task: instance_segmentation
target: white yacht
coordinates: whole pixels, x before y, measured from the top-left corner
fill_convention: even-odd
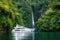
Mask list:
[[[21,32],[19,31],[26,32],[32,32],[36,29],[34,28],[28,28],[18,25],[17,24],[15,28],[14,26],[14,30],[13,28],[12,32],[17,31],[18,31]]]

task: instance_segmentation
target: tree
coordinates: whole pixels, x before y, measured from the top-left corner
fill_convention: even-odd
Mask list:
[[[16,8],[15,4],[13,4],[12,0],[0,0],[0,27],[3,28],[3,29],[8,31],[9,30],[13,28],[16,24],[16,23],[22,25],[23,25],[23,21],[21,15],[17,10],[17,6]]]
[[[40,16],[42,12],[46,10],[47,6],[49,3],[49,1],[47,0],[15,0],[13,1],[17,7],[20,13],[21,12],[22,13],[22,17],[24,21],[25,26],[28,27],[32,27],[32,12],[34,14],[34,18],[35,22],[37,21]]]
[[[40,16],[42,17],[38,19],[40,20],[37,21],[37,29],[39,29],[41,31],[60,31],[60,4],[59,0],[51,0],[51,2],[48,6],[48,9],[43,13],[44,15]]]

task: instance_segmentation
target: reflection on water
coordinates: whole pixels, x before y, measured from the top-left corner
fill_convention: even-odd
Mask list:
[[[13,40],[34,40],[34,32],[26,32],[24,31],[16,32],[17,31],[13,32]]]
[[[25,39],[25,40],[32,40],[32,35],[33,35],[33,33],[36,35],[34,36],[35,37],[34,40],[60,40],[60,32],[31,32],[31,33],[27,32],[23,35],[22,34],[20,35],[20,32],[17,32],[19,34],[18,36],[14,36],[14,37],[12,37],[12,35],[11,32],[6,32],[6,33],[5,32],[2,32],[2,33],[0,32],[0,40],[20,40],[20,36],[21,36],[21,40],[24,40]],[[24,36],[26,34],[26,36]],[[16,37],[15,39],[14,37]],[[18,39],[16,39],[17,37]],[[14,39],[11,38],[14,38]],[[23,32],[22,33],[23,33]],[[29,33],[29,34],[28,33]],[[14,35],[14,34],[13,35]],[[24,37],[23,36],[24,36]]]

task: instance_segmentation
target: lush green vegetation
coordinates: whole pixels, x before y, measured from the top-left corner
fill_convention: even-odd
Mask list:
[[[31,23],[32,18],[32,14],[33,12],[34,16],[35,23],[41,15],[42,12],[46,10],[47,6],[48,5],[50,0],[49,1],[47,0],[15,0],[13,1],[14,3],[17,7],[20,13],[21,12],[22,13],[22,17],[24,21],[25,26],[24,24],[24,26],[28,27],[32,27],[32,21]]]
[[[41,17],[42,18],[38,18],[40,19],[37,21],[37,29],[41,30],[42,31],[60,31],[60,2],[57,0],[52,0],[50,4],[48,5],[48,9],[45,11]]]
[[[37,29],[43,31],[51,31],[58,30],[59,32],[60,28],[60,18],[59,20],[60,14],[59,15],[60,11],[60,1],[58,0],[0,0],[0,29],[8,30],[13,28],[13,27],[17,25],[15,24],[17,24],[28,27],[32,27],[32,12],[34,14],[34,18],[36,26]]]
[[[17,11],[17,6],[16,8],[15,4],[13,4],[12,0],[0,0],[0,29],[9,30],[13,28],[16,24],[17,23],[21,25],[23,25],[23,22],[21,14]]]

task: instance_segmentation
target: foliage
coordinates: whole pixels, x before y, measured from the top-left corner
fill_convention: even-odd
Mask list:
[[[51,0],[51,2],[48,6],[48,8],[44,13],[44,15],[40,16],[42,17],[38,19],[40,20],[37,21],[37,29],[41,30],[42,31],[59,31],[60,29],[60,2],[57,0]]]
[[[33,12],[34,16],[35,23],[37,21],[40,16],[43,10],[44,12],[46,10],[48,3],[49,5],[50,0],[49,1],[47,0],[15,0],[13,1],[14,3],[17,7],[20,13],[21,12],[22,13],[22,17],[24,21],[24,23],[26,27],[32,27],[32,23],[31,19],[32,21],[32,16],[31,16]]]
[[[16,8],[15,4],[13,4],[12,0],[0,0],[0,27],[4,28],[6,30],[12,29],[16,24],[16,23],[20,23],[18,24],[23,25],[23,23],[21,15],[17,10],[17,6]]]

